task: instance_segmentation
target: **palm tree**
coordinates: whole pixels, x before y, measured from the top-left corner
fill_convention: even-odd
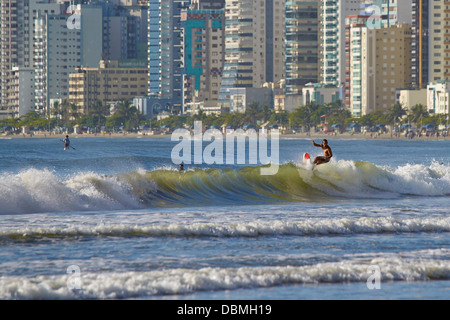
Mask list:
[[[117,114],[121,117],[122,117],[126,120],[133,118],[137,111],[136,107],[133,105],[132,104],[130,100],[122,100],[124,101],[120,101],[117,107],[116,114]]]
[[[195,121],[199,121],[204,122],[202,121],[206,120],[207,116],[204,112],[203,109],[199,108],[197,113],[193,115],[194,122]]]
[[[72,119],[76,121],[80,116],[81,115],[78,111],[78,106],[76,104],[72,103],[70,105],[70,115],[72,118]]]
[[[240,122],[241,116],[236,113],[232,112],[234,113],[226,113],[226,114],[222,116],[224,125],[233,127],[234,128],[240,126]]]
[[[396,103],[392,108],[388,110],[388,112],[386,116],[387,121],[392,125],[394,130],[396,126],[396,124],[400,119],[406,115],[407,115],[407,112],[400,103]],[[391,137],[392,135],[393,131],[392,129],[391,132]]]
[[[68,100],[67,99],[63,99],[60,106],[60,113],[63,120],[65,122],[69,119],[70,111],[70,104]]]
[[[292,126],[301,126],[303,132],[307,132],[308,136],[310,131],[311,123],[311,111],[309,106],[307,105],[308,106],[303,106],[296,109],[291,113],[289,115],[289,120]]]
[[[329,103],[327,106],[329,109],[328,113],[332,116],[336,116],[344,110],[345,110],[345,106],[343,105],[342,100],[336,100],[336,101]]]
[[[59,101],[54,101],[52,106],[49,112],[50,117],[55,117],[56,119],[56,125],[58,128],[58,122],[60,114],[60,108]]]
[[[110,114],[110,111],[108,106],[103,104],[100,100],[97,100],[95,104],[90,108],[88,114],[94,117],[97,117],[98,121],[97,126],[100,127],[102,119]]]
[[[424,118],[428,117],[429,116],[428,112],[425,107],[421,104],[415,104],[411,109],[408,116],[410,121],[415,124],[416,124]]]
[[[270,109],[265,103],[262,107],[262,111],[263,123],[266,123],[270,118],[273,112]]]
[[[140,119],[139,112],[137,108],[132,104],[130,100],[125,100],[120,102],[119,103],[116,111],[116,115],[121,118],[122,122],[122,124],[126,125],[127,129],[128,130],[132,130],[132,129],[137,127],[139,123]]]
[[[248,107],[244,114],[243,121],[244,119],[244,124],[249,124],[256,125],[257,120],[259,111],[259,106],[258,102],[254,101],[248,105]]]
[[[283,110],[277,113],[273,112],[269,120],[271,124],[275,124],[279,126],[287,126],[289,122],[289,117],[287,112]]]
[[[52,106],[50,110],[50,115],[53,116],[58,117],[58,116],[60,112],[59,101],[54,101]]]

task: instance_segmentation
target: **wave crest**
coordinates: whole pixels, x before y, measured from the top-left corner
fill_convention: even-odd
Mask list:
[[[420,196],[445,196],[450,194],[450,172],[448,166],[433,164],[428,167],[421,165],[407,165],[397,168],[381,167],[369,162],[340,160],[316,167],[313,171],[302,165],[298,166],[292,163],[281,165],[277,174],[272,176],[260,176],[260,167],[247,167],[239,170],[229,169],[192,169],[185,172],[163,169],[151,171],[141,170],[113,175],[102,175],[92,172],[83,172],[70,177],[61,178],[54,172],[46,170],[29,169],[16,174],[4,173],[0,176],[0,214],[10,214],[48,212],[67,212],[142,209],[152,207],[165,207],[202,206],[229,204],[257,204],[290,201],[322,202],[334,199],[375,198],[394,198],[407,195]]]

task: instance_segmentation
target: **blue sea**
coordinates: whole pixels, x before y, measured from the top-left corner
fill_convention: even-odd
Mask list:
[[[279,144],[280,166],[277,175],[265,176],[260,174],[261,165],[225,165],[187,164],[181,173],[171,159],[171,151],[177,143],[168,138],[146,138],[72,137],[72,149],[66,151],[58,138],[0,139],[0,299],[108,299],[187,300],[406,299],[450,299],[450,140],[398,140],[328,139],[334,154],[332,161],[312,169],[302,161],[305,151],[313,157],[323,153],[306,139],[282,138]]]

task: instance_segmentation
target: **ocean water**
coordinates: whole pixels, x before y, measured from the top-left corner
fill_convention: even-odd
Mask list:
[[[186,165],[186,172],[179,172],[171,160],[171,151],[177,143],[167,138],[74,138],[71,150],[65,151],[59,139],[0,139],[0,299],[147,299],[151,300],[240,299],[256,300],[329,299],[450,299],[450,140],[328,140],[335,156],[331,162],[312,170],[302,162],[303,153],[318,155],[322,152],[305,139],[280,139],[280,167],[276,176],[261,176],[259,165]]]

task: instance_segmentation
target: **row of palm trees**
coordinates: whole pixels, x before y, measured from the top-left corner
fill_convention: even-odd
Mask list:
[[[414,126],[420,128],[424,125],[431,125],[436,128],[441,125],[447,126],[449,120],[448,115],[442,114],[436,114],[432,115],[428,112],[426,107],[421,104],[417,104],[412,106],[410,110],[404,108],[401,104],[397,103],[385,113],[375,112],[370,115],[362,117],[360,121],[364,124],[365,117],[369,118],[375,114],[380,115],[378,120],[380,124],[384,120],[386,124],[393,126],[394,128],[401,124],[406,124]]]
[[[391,132],[401,124],[407,124],[421,127],[422,125],[431,124],[436,128],[439,124],[446,125],[448,122],[448,115],[430,115],[425,106],[418,104],[414,105],[410,110],[404,108],[401,104],[397,103],[389,109],[385,111],[375,111],[360,117],[352,117],[350,111],[346,110],[340,101],[320,106],[313,104],[296,109],[291,115],[297,118],[292,123],[298,124],[302,125],[308,129],[311,127],[318,127],[322,121],[320,119],[326,116],[328,126],[337,125],[341,128],[346,128],[351,124],[356,124],[370,128],[383,124],[391,126],[392,128]]]
[[[86,113],[82,114],[76,105],[64,100],[60,103],[55,103],[51,109],[47,117],[34,112],[28,114],[20,119],[3,120],[3,125],[43,127],[47,129],[58,127],[71,128],[76,125],[99,129],[103,127],[112,130],[120,128],[127,131],[134,131],[141,125],[148,125],[154,128],[164,126],[172,128],[189,127],[196,121],[202,121],[204,126],[208,126],[241,128],[247,125],[257,127],[263,125],[276,125],[280,127],[296,129],[301,127],[303,131],[318,130],[325,123],[329,126],[336,125],[340,128],[346,128],[351,124],[357,124],[371,128],[379,124],[391,125],[392,129],[403,123],[419,126],[430,124],[436,126],[440,124],[447,124],[448,119],[442,115],[430,115],[422,104],[415,105],[409,110],[403,108],[400,104],[396,104],[387,111],[376,111],[360,117],[352,117],[351,113],[344,107],[341,101],[320,105],[313,103],[297,108],[291,112],[277,111],[272,110],[265,105],[261,106],[256,103],[250,104],[244,113],[227,113],[220,115],[207,115],[201,111],[194,115],[174,115],[159,121],[148,119],[137,110],[129,100],[120,101],[111,115],[110,107],[98,101],[88,109]]]
[[[29,112],[20,118],[14,118],[0,121],[0,125],[15,128],[20,128],[24,126],[33,127],[37,127],[49,130],[57,128],[65,128],[70,129],[77,125],[84,127],[96,128],[98,130],[102,127],[116,128],[124,126],[129,130],[137,127],[139,123],[145,120],[145,117],[133,106],[129,100],[120,101],[111,115],[110,106],[104,105],[100,100],[90,106],[86,113],[82,113],[80,109],[74,104],[70,103],[64,99],[61,103],[55,102],[47,115],[42,114],[35,111]]]
[[[321,105],[313,103],[297,108],[291,112],[277,111],[271,110],[265,106],[260,107],[257,103],[251,104],[243,114],[231,113],[223,114],[219,116],[215,115],[207,115],[201,111],[192,116],[172,116],[161,121],[160,124],[165,125],[171,128],[176,128],[184,126],[189,128],[196,121],[201,121],[205,127],[224,127],[229,126],[235,128],[241,128],[250,125],[257,127],[264,124],[271,126],[276,126],[287,129],[300,129],[306,132],[322,130],[325,124],[329,127],[333,126],[342,131],[346,130],[351,124],[357,124],[363,127],[376,129],[376,125],[382,125],[391,126],[391,133],[398,130],[400,124],[408,124],[420,128],[424,125],[431,124],[436,127],[440,124],[446,125],[448,120],[444,115],[430,115],[425,107],[419,103],[408,110],[399,104],[396,104],[386,111],[376,111],[365,115],[361,117],[352,117],[350,111],[345,108],[340,100],[335,102]],[[154,123],[152,127],[160,125]]]

